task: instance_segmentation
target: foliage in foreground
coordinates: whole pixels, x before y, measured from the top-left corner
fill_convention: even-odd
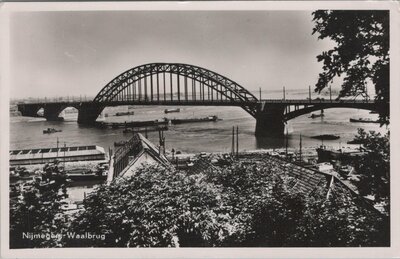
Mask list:
[[[390,95],[389,70],[389,11],[385,10],[318,10],[313,13],[313,20],[315,24],[313,34],[318,33],[318,39],[329,39],[335,42],[335,47],[318,55],[317,58],[319,62],[323,62],[323,72],[319,74],[319,78],[316,87],[316,91],[320,91],[326,87],[337,77],[344,76],[342,87],[339,97],[364,95],[363,96],[367,97],[366,85],[371,83],[375,86],[376,100],[383,103],[388,103]],[[382,106],[379,110],[381,122],[389,123],[389,106]]]
[[[326,188],[322,187],[314,195],[307,197],[289,188],[290,177],[276,170],[268,163],[253,164],[241,162],[237,162],[228,167],[199,174],[191,175],[170,168],[152,167],[144,167],[133,177],[124,181],[100,188],[85,201],[85,209],[72,224],[72,229],[82,232],[102,233],[106,234],[106,239],[74,242],[69,242],[68,246],[146,247],[187,246],[303,246],[388,246],[388,231],[385,219],[370,210],[363,207],[343,189],[334,190],[326,200]]]
[[[355,168],[360,176],[360,180],[354,183],[357,187],[360,193],[360,195],[365,196],[369,195],[373,197],[376,204],[380,204],[383,208],[386,215],[389,215],[390,209],[390,139],[389,132],[384,135],[371,131],[367,133],[364,129],[359,129],[357,139],[363,141],[363,147],[369,151],[367,155],[358,160],[355,161]]]
[[[64,233],[66,229],[66,219],[61,207],[64,203],[63,200],[67,197],[66,186],[66,175],[60,171],[57,165],[45,166],[42,180],[37,179],[31,183],[24,185],[24,189],[20,194],[16,201],[10,201],[10,248],[24,248],[47,247],[56,247],[62,245],[61,239],[51,238],[51,233]],[[50,238],[44,238],[36,239],[31,236],[35,234],[42,234]]]

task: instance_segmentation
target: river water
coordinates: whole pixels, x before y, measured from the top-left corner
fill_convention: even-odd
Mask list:
[[[99,118],[109,122],[115,122],[153,120],[165,117],[170,118],[181,118],[204,117],[216,114],[222,121],[173,125],[164,134],[166,141],[166,151],[173,149],[188,153],[230,151],[232,136],[232,126],[239,127],[239,150],[248,150],[285,147],[285,140],[266,137],[257,139],[254,134],[256,120],[240,107],[183,106],[179,107],[165,106],[133,106],[129,111],[134,111],[134,115],[126,116],[112,116],[117,112],[128,111],[127,106],[105,108],[103,114],[108,113],[108,117]],[[10,133],[10,145],[11,149],[55,147],[58,139],[61,144],[69,146],[78,145],[98,145],[103,147],[107,150],[113,147],[114,142],[131,138],[131,134],[123,134],[121,129],[107,129],[78,125],[76,121],[77,113],[64,113],[64,122],[48,122],[41,118],[19,117],[11,117]],[[304,115],[291,120],[287,124],[289,147],[299,147],[299,135],[301,134],[303,147],[315,147],[321,144],[321,140],[311,139],[312,136],[324,134],[333,134],[341,136],[339,140],[323,141],[326,146],[334,146],[345,145],[347,141],[351,140],[357,132],[357,129],[361,127],[367,130],[373,130],[385,133],[387,129],[376,124],[370,123],[350,123],[349,118],[366,118],[377,119],[377,114],[371,114],[365,110],[337,108],[324,110],[325,117],[315,118],[309,118],[310,114]],[[149,132],[148,137],[155,145],[159,143],[158,132]],[[42,130],[49,127],[63,130],[53,134],[43,134]],[[304,98],[305,93],[287,94],[286,98]],[[165,114],[164,111],[165,109],[180,108],[181,112]],[[263,96],[263,98],[274,98],[274,96]]]

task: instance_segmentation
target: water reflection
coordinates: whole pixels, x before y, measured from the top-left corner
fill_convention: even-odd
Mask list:
[[[259,149],[282,148],[281,147],[285,145],[285,139],[284,137],[280,138],[274,137],[275,138],[267,137],[259,137],[257,136],[255,137],[256,141],[256,148]]]

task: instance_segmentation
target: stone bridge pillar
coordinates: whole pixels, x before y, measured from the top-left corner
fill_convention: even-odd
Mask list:
[[[266,104],[257,112],[256,119],[256,127],[255,134],[256,136],[271,137],[284,137],[284,130],[285,126],[284,121],[284,115],[285,105],[281,104]]]
[[[40,105],[32,104],[18,104],[17,107],[18,107],[18,111],[22,113],[21,114],[22,116],[35,117],[39,117],[39,115],[37,113],[41,107]]]
[[[96,120],[104,108],[105,107],[101,105],[96,103],[83,103],[79,106],[78,111],[78,123],[81,124],[91,125],[94,124]]]
[[[64,108],[66,108],[59,104],[54,103],[56,104],[47,104],[43,107],[44,109],[44,117],[45,117],[47,121],[58,121],[64,119],[61,117],[59,117],[59,115]]]

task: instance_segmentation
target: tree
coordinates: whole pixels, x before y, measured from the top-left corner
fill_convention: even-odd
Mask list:
[[[83,233],[87,232],[96,235],[104,235],[104,239],[99,238],[82,240],[72,239],[63,240],[69,247],[157,247],[180,246],[192,247],[199,246],[214,247],[227,246],[244,247],[327,246],[379,246],[384,244],[378,238],[378,234],[387,235],[388,231],[379,231],[382,225],[379,215],[363,207],[340,188],[332,190],[330,198],[326,200],[327,191],[325,183],[321,183],[321,188],[310,196],[293,187],[298,180],[290,176],[275,162],[268,160],[255,162],[249,158],[241,161],[232,161],[221,166],[213,166],[199,173],[188,172],[157,166],[146,166],[140,169],[130,178],[117,180],[111,184],[98,187],[84,202],[85,209],[76,216],[70,226],[69,232]]]
[[[360,176],[360,180],[354,182],[362,196],[370,195],[374,197],[374,202],[382,206],[386,214],[389,214],[390,208],[390,149],[389,132],[383,136],[379,133],[372,131],[367,133],[363,130],[359,130],[359,134],[356,138],[362,139],[364,148],[368,151],[366,155],[355,161],[355,170]]]
[[[85,210],[77,216],[71,226],[72,230],[78,232],[88,232],[107,235],[104,240],[67,240],[68,246],[126,247],[157,247],[180,246],[215,246],[224,235],[223,231],[228,223],[228,216],[219,213],[219,208],[222,204],[220,198],[221,194],[218,187],[205,181],[203,175],[199,174],[190,176],[171,168],[166,168],[159,166],[148,166],[140,169],[130,179],[121,179],[108,186],[104,185],[100,187],[84,201]]]
[[[62,239],[51,237],[51,233],[61,234],[65,232],[66,220],[62,210],[63,200],[67,197],[66,186],[66,175],[59,169],[57,165],[45,165],[42,179],[37,178],[31,182],[25,183],[16,201],[11,199],[10,206],[10,248],[26,248],[49,247],[62,246]],[[32,234],[38,234],[42,236],[38,238],[33,238]]]
[[[315,26],[312,33],[319,33],[318,39],[323,39],[328,38],[334,41],[336,45],[333,49],[326,51],[317,56],[318,61],[323,63],[323,72],[319,74],[319,78],[315,89],[318,93],[325,88],[335,77],[339,77],[345,75],[339,97],[354,96],[362,95],[366,98],[366,86],[369,81],[375,85],[376,101],[380,103],[379,112],[381,121],[385,123],[389,123],[389,95],[390,91],[389,78],[389,11],[377,10],[319,10],[312,13]]]
[[[303,215],[298,222],[296,232],[290,237],[288,242],[290,246],[323,247],[346,247],[369,246],[390,246],[390,231],[387,218],[381,215],[376,211],[367,206],[363,206],[364,202],[361,198],[352,196],[350,192],[336,183],[333,189],[332,195],[327,198],[323,198],[325,191],[322,189],[317,190],[314,195],[307,200],[306,207]]]
[[[309,195],[302,193],[296,188],[292,188],[297,180],[289,176],[276,165],[267,160],[256,163],[252,161],[234,162],[231,166],[212,173],[211,181],[223,187],[222,192],[226,194],[226,206],[232,208],[230,212],[233,226],[237,226],[225,240],[223,244],[228,246],[285,247],[300,247],[379,246],[385,246],[389,245],[390,232],[387,224],[388,220],[370,207],[365,207],[362,199],[353,196],[349,190],[338,183],[335,184],[328,199],[326,198],[327,187],[323,185]]]

